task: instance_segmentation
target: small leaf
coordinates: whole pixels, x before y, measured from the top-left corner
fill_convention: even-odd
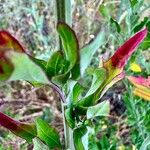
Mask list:
[[[78,102],[83,91],[83,87],[76,81],[73,80],[69,80],[68,83],[68,89],[69,87],[68,91],[68,95],[66,99],[67,103],[67,105],[72,105],[77,103]]]
[[[70,67],[68,68],[72,69],[79,60],[79,47],[78,43],[77,38],[74,31],[66,24],[62,22],[59,22],[57,26],[57,30],[61,38],[64,50],[64,53],[67,61],[69,61],[70,65]]]
[[[105,36],[104,32],[100,31],[97,35],[95,39],[90,42],[90,43],[86,45],[82,48],[81,47],[80,54],[80,59],[81,75],[85,74],[84,73],[86,68],[88,67],[91,62],[93,56],[98,49],[104,42],[105,37],[104,34]]]
[[[138,32],[140,30],[148,23],[149,19],[148,17],[145,17],[143,21],[142,21],[137,25],[135,26],[133,30],[135,31],[133,32]]]
[[[138,2],[138,0],[130,0],[131,7],[133,8]]]
[[[30,142],[32,141],[32,140],[36,135],[36,130],[35,125],[24,123],[17,121],[4,114],[1,111],[0,113],[0,125],[6,128],[16,135]]]
[[[65,117],[67,122],[69,126],[69,127],[73,129],[75,126],[75,117],[73,113],[73,109],[71,108],[69,108],[65,110]]]
[[[50,80],[51,78],[51,77],[59,75],[65,73],[65,70],[69,69],[68,68],[67,63],[64,59],[62,53],[59,51],[55,51],[57,52],[54,52],[48,61],[46,67],[46,71],[49,78]]]
[[[50,150],[47,145],[44,144],[40,139],[36,138],[34,138],[33,141],[33,146],[34,144],[33,150]]]
[[[87,119],[89,119],[99,116],[108,116],[110,111],[110,105],[109,101],[104,101],[94,106],[89,107],[87,111]]]
[[[74,142],[76,150],[85,150],[84,145],[82,141],[82,139],[86,133],[87,131],[86,127],[85,126],[81,126],[83,127],[80,127],[74,130],[73,133]],[[86,142],[85,140],[84,142]]]
[[[61,147],[60,138],[58,133],[55,128],[54,128],[47,123],[41,119],[37,119],[36,121],[37,133],[37,137],[38,137],[49,146],[50,149],[57,148],[61,149]]]
[[[39,59],[33,57],[28,55],[31,60],[36,64],[44,70],[42,71],[46,71],[46,66],[47,62],[43,60]]]

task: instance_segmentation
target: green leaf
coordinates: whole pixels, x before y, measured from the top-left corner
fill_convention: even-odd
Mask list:
[[[47,144],[50,149],[57,148],[61,149],[61,147],[60,138],[58,133],[55,128],[54,128],[51,126],[46,122],[41,119],[37,119],[36,121],[37,133],[37,137],[41,139],[41,140]]]
[[[109,101],[104,101],[94,106],[89,107],[87,111],[87,119],[89,119],[99,116],[108,116],[110,111],[110,105]]]
[[[11,57],[11,61],[14,67],[14,69],[9,79],[9,81],[20,80],[25,80],[29,82],[37,82],[47,84],[49,82],[45,74],[42,69],[33,62],[30,59],[26,54],[13,52],[10,57]]]
[[[103,136],[99,142],[100,142],[100,145],[101,149],[107,149],[105,150],[110,149],[110,145],[109,140],[106,135],[103,135]]]
[[[68,68],[72,69],[75,65],[78,60],[79,62],[79,47],[77,39],[75,33],[67,24],[60,22],[59,22],[57,26],[57,30],[59,34],[62,41],[64,53],[66,58],[66,60],[70,62],[70,67]]]
[[[75,117],[73,113],[73,109],[71,108],[69,108],[65,110],[65,117],[67,122],[69,126],[69,127],[73,129],[75,126]]]
[[[81,75],[83,75],[85,71],[85,70],[89,65],[91,62],[93,56],[100,46],[104,43],[104,38],[105,40],[104,36],[104,32],[100,31],[97,35],[95,39],[93,40],[88,44],[83,47],[80,51],[80,61]]]
[[[74,31],[66,24],[62,22],[59,22],[57,26],[57,30],[60,36],[62,42],[63,48],[64,53],[67,64],[68,68],[69,69],[65,70],[64,74],[62,74],[52,78],[52,81],[57,84],[57,85],[62,86],[65,84],[69,77],[73,79],[77,79],[79,77],[80,73],[80,68],[79,64],[80,60],[79,55],[79,47],[77,39]],[[65,66],[67,65],[65,64],[64,64]]]
[[[57,51],[55,52],[54,52],[47,63],[46,68],[46,72],[50,80],[51,78],[51,77],[59,75],[64,73],[66,69],[67,68],[68,68],[65,59],[64,61],[63,53],[62,55],[61,51]]]
[[[68,105],[72,105],[77,103],[78,102],[82,92],[83,92],[83,87],[78,83],[76,82],[78,81],[69,80],[68,83],[69,93],[66,99]]]
[[[33,146],[34,144],[33,150],[50,150],[47,145],[44,144],[40,139],[36,138],[34,138],[33,141]]]
[[[95,68],[97,69],[93,69],[91,70],[93,75],[93,78],[91,86],[85,97],[86,97],[92,94],[98,89],[105,79],[106,77],[106,70],[103,68]]]
[[[35,58],[31,56],[28,57],[32,60],[32,61],[43,69],[43,71],[46,71],[46,66],[47,62],[43,60]]]
[[[84,136],[85,135],[86,135],[87,130],[85,126],[81,126],[83,127],[80,127],[74,130],[73,134],[74,142],[76,150],[85,150],[85,149],[84,145],[86,145],[82,143],[84,142],[88,142],[87,141],[83,141],[82,139]]]
[[[1,112],[0,113],[0,125],[6,128],[16,135],[30,142],[31,142],[34,137],[36,137],[36,130],[35,125],[31,124],[29,124],[17,121],[8,116]]]
[[[134,33],[138,32],[140,30],[148,23],[149,19],[148,17],[145,17],[143,21],[142,21],[137,25],[135,26],[133,30],[134,30]]]
[[[65,85],[70,75],[70,71],[67,71],[67,72],[61,75],[59,75],[52,77],[51,81],[52,79],[52,83],[53,82],[59,86],[62,86],[63,88],[64,83]]]

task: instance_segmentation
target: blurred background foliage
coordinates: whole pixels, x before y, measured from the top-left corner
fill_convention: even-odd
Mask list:
[[[98,66],[100,59],[107,60],[121,44],[135,33],[145,26],[150,30],[150,0],[72,0],[72,8],[73,22],[72,26],[76,33],[81,47],[93,39],[100,30],[105,30],[105,44],[99,48],[92,61],[91,66]],[[94,129],[89,129],[90,135],[90,149],[93,150],[97,149],[108,150],[133,150],[140,149],[143,145],[147,145],[146,149],[150,149],[148,146],[150,143],[150,119],[150,103],[142,100],[141,98],[137,97],[132,94],[132,86],[125,80],[118,83],[105,94],[102,100],[109,100],[111,103],[111,114],[106,118],[96,118],[91,123]],[[15,36],[31,54],[39,58],[48,59],[51,54],[58,49],[58,36],[56,30],[56,11],[55,0],[0,0],[0,29],[4,29],[7,30]],[[23,121],[33,121],[35,117],[40,116],[48,122],[56,126],[60,133],[63,131],[61,109],[57,94],[48,87],[34,88],[27,83],[18,81],[7,85],[1,85],[0,96],[0,111],[4,111],[9,115]],[[147,37],[129,61],[125,69],[127,75],[135,75],[150,76],[150,32]],[[32,149],[32,145],[28,144],[23,140],[15,136],[4,129],[0,127],[0,150],[9,150]],[[91,79],[86,77],[85,87],[89,86]],[[63,141],[63,133],[62,136]]]

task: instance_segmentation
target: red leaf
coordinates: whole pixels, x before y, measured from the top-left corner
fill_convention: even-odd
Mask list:
[[[148,32],[147,28],[146,28],[142,30],[137,33],[132,37],[129,39],[120,47],[118,49],[115,53],[110,59],[111,61],[113,66],[119,68],[120,68],[124,67],[128,59],[136,49],[141,42],[143,41],[146,36]]]
[[[6,128],[18,136],[19,136],[27,140],[27,141],[31,141],[33,137],[34,138],[36,135],[36,129],[34,125],[20,122],[13,119],[6,115],[1,112],[0,113],[0,125]]]

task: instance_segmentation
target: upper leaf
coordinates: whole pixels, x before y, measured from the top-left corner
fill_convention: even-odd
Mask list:
[[[145,29],[144,29],[140,31],[128,40],[120,47],[118,49],[112,57],[107,61],[103,63],[103,67],[105,68],[107,72],[107,76],[105,82],[105,84],[100,89],[100,90],[103,94],[100,95],[102,96],[106,90],[106,86],[107,88],[107,89],[113,85],[115,83],[120,80],[124,78],[124,74],[123,71],[124,67],[126,64],[129,58],[133,53],[136,49],[139,44],[143,41],[146,36],[148,31],[146,27]],[[116,78],[118,79],[115,79]]]
[[[74,31],[66,24],[62,22],[59,22],[57,26],[57,30],[59,34],[62,41],[64,53],[67,61],[69,61],[70,65],[70,69],[72,69],[76,63],[78,60],[79,62],[79,47],[77,39]]]

